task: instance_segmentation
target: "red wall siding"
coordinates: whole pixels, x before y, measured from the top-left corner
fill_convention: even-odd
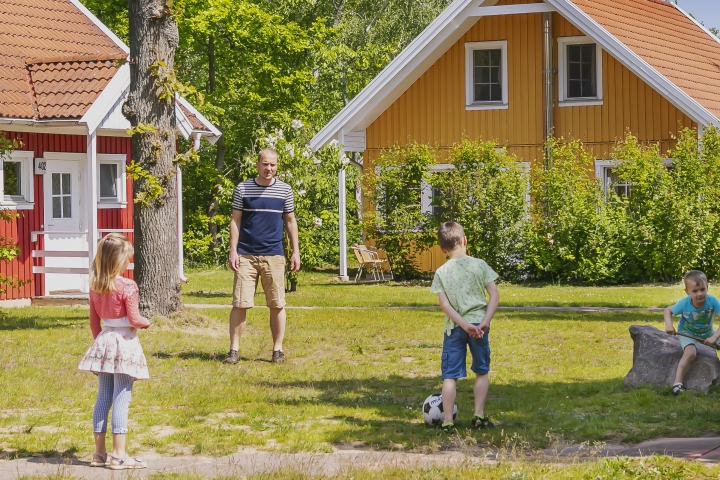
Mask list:
[[[131,178],[127,176],[126,183],[126,194],[127,204],[126,208],[106,209],[98,209],[98,229],[133,229],[134,221],[133,187]],[[130,138],[112,137],[97,137],[97,149],[98,153],[115,154],[126,154],[126,164],[131,163],[131,157],[132,147]],[[134,232],[124,233],[134,245]],[[128,278],[133,278],[133,271],[129,270],[123,275]]]
[[[43,248],[43,240],[41,235],[36,243],[31,242],[31,231],[41,231],[44,217],[43,180],[38,174],[34,179],[34,210],[18,210],[19,218],[9,222],[0,222],[0,236],[9,238],[18,243],[22,253],[12,262],[0,262],[0,273],[10,276],[15,276],[21,280],[30,279],[31,283],[17,289],[10,289],[4,294],[0,294],[0,299],[17,299],[43,295],[44,291],[43,274],[32,275],[33,260],[30,251]],[[36,158],[42,158],[45,152],[61,152],[86,153],[86,136],[70,135],[4,132],[5,138],[18,140],[20,144],[19,150],[32,150]],[[98,228],[133,229],[132,181],[128,178],[127,189],[128,206],[124,209],[114,209],[98,210]],[[131,148],[130,138],[98,137],[98,153],[126,154],[129,163]],[[36,265],[42,265],[42,259],[36,259]],[[133,234],[129,233],[128,238],[133,242]],[[132,279],[132,272],[128,272],[128,276]]]

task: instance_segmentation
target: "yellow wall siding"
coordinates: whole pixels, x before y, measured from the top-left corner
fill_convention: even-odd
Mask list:
[[[365,168],[371,168],[381,151],[394,145],[406,145],[412,141],[436,146],[441,158],[446,158],[449,149],[464,138],[497,141],[523,161],[533,162],[541,159],[544,132],[542,90],[542,13],[531,14],[483,17],[455,44],[366,129]],[[557,74],[555,80],[554,132],[557,137],[582,140],[598,159],[609,158],[616,141],[623,138],[627,130],[643,141],[660,142],[662,152],[674,146],[673,138],[684,127],[697,128],[696,124],[611,56],[603,51],[602,59],[603,89],[603,106],[558,107]],[[465,110],[465,42],[508,40],[508,108],[504,110]],[[557,69],[557,37],[583,35],[580,31],[556,12],[554,16],[555,60]],[[444,254],[437,247],[417,258],[422,271],[433,271],[445,261]],[[537,3],[531,0],[503,0],[497,4]]]

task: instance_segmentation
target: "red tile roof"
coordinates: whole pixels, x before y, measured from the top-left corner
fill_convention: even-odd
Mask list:
[[[192,126],[193,130],[202,131],[209,131],[208,127],[194,114],[187,109],[182,104],[178,103],[178,105],[185,116],[188,120]]]
[[[0,5],[0,117],[36,119],[56,119],[81,118],[117,70],[118,65],[109,60],[127,57],[126,53],[96,25],[68,0],[1,0]]]
[[[714,115],[720,119],[720,43],[677,9],[673,3],[657,0],[571,0],[573,3],[655,69]]]

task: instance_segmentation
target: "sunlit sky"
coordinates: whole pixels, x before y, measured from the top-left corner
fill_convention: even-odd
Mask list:
[[[707,28],[714,27],[720,29],[720,0],[678,0],[677,3],[680,8],[687,12],[692,14],[696,19],[703,23]]]

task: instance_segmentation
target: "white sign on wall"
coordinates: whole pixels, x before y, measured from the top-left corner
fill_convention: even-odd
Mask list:
[[[44,175],[46,172],[47,166],[47,162],[45,159],[41,158],[35,158],[35,164],[34,173],[37,175]]]

